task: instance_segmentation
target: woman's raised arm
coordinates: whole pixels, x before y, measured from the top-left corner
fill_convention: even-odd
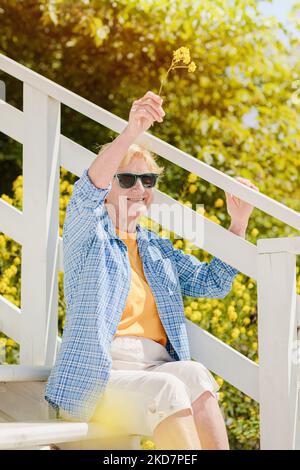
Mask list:
[[[88,171],[89,176],[94,185],[98,188],[106,188],[111,181],[127,151],[139,134],[148,130],[155,121],[162,122],[162,118],[165,114],[161,106],[163,100],[158,96],[149,90],[141,99],[134,101],[130,111],[128,124],[124,130],[94,161],[91,165]]]

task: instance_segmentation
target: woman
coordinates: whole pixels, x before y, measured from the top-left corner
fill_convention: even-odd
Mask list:
[[[105,146],[89,168],[74,185],[72,197],[67,208],[63,234],[65,279],[66,320],[60,351],[47,383],[45,398],[67,420],[86,420],[100,422],[112,431],[124,430],[130,434],[152,435],[157,449],[229,449],[224,420],[218,404],[218,385],[209,371],[201,364],[191,359],[188,342],[182,296],[224,298],[230,290],[237,270],[215,257],[210,263],[201,262],[195,257],[175,248],[170,240],[161,237],[153,231],[141,227],[137,220],[147,211],[153,199],[153,188],[162,170],[149,151],[133,143],[140,133],[148,130],[155,121],[162,122],[164,114],[160,97],[149,91],[143,97],[133,103],[126,128],[113,142]],[[229,230],[244,238],[252,206],[226,193],[227,207],[232,220]],[[244,185],[257,189],[249,180],[239,179]]]

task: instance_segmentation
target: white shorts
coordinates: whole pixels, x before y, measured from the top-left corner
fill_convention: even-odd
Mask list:
[[[164,346],[157,342],[147,338],[135,336],[118,336],[113,339],[111,346],[112,367],[109,380],[93,415],[90,421],[96,421],[111,431],[124,432],[128,434],[136,434],[148,436],[152,436],[155,428],[162,420],[182,409],[190,409],[193,414],[192,404],[204,391],[209,391],[218,400],[219,386],[208,369],[200,363],[192,360],[176,361],[171,357]],[[60,409],[62,419],[73,420],[64,410]]]

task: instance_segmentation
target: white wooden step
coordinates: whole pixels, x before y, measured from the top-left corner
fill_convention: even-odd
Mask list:
[[[101,426],[94,423],[70,422],[59,420],[51,420],[53,421],[37,422],[7,423],[0,423],[0,450],[19,449],[27,449],[44,445],[64,443],[71,443],[69,449],[80,448],[84,440],[88,446],[90,440],[92,448],[125,449],[139,449],[140,436],[114,436],[110,435]]]

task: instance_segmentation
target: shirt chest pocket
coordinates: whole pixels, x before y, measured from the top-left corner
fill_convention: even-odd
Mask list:
[[[175,266],[173,260],[173,249],[165,249],[161,250],[158,246],[151,245],[148,249],[149,263],[152,274],[157,284],[166,288],[170,293],[177,289],[179,283],[178,274]]]

